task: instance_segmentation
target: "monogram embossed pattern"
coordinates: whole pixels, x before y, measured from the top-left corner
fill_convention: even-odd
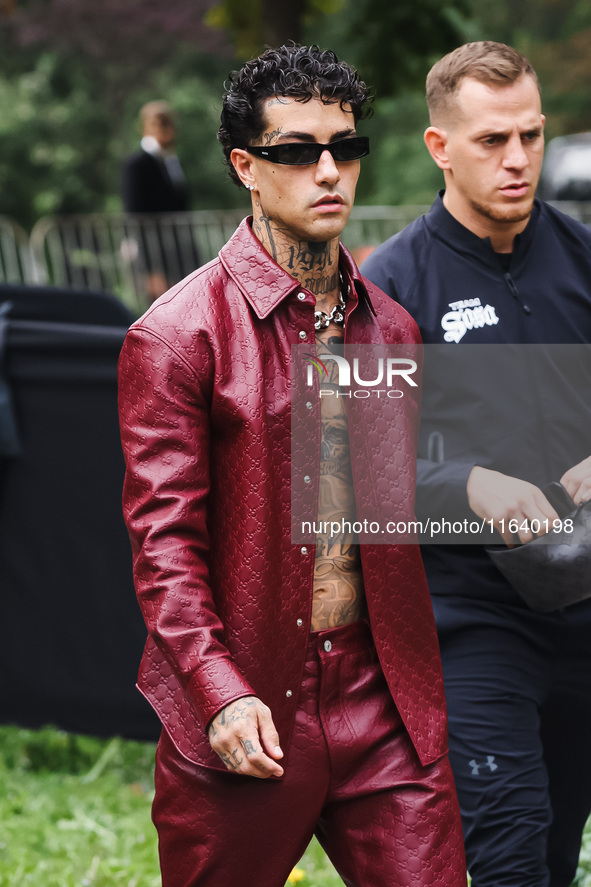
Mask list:
[[[139,687],[155,709],[179,751],[191,761],[221,770],[225,767],[210,748],[204,729],[217,712],[234,699],[254,693],[270,706],[283,748],[288,751],[305,661],[310,622],[314,549],[291,544],[290,510],[291,502],[291,346],[314,341],[314,296],[298,299],[299,282],[282,270],[258,243],[245,219],[218,258],[191,275],[158,300],[129,330],[120,359],[120,419],[126,466],[124,510],[132,544],[136,590],[149,635],[140,670]],[[370,620],[380,661],[397,706],[423,765],[443,756],[447,746],[445,706],[438,647],[427,587],[418,546],[365,545],[361,553]],[[406,312],[365,280],[343,248],[340,267],[352,287],[347,316],[347,341],[363,344],[419,342],[417,327]],[[391,452],[391,430],[378,424],[364,429],[364,448],[389,469],[379,475],[391,478],[393,499],[414,496],[416,414],[409,401],[408,414],[400,416],[406,438]],[[317,468],[310,466],[311,489],[317,489]]]

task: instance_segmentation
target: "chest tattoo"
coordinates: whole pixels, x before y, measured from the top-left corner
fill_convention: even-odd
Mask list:
[[[317,536],[314,578],[312,630],[321,630],[356,621],[363,615],[364,600],[359,547],[354,534],[343,531],[335,535],[321,534]],[[355,521],[355,507],[345,398],[326,397],[321,399],[321,450],[318,518],[321,526],[326,526],[325,522],[338,522],[344,530]],[[331,323],[329,327],[317,332],[316,345],[319,353],[334,350],[343,343],[342,329]],[[322,382],[323,388],[337,387],[337,369],[335,361],[328,361],[329,377]]]

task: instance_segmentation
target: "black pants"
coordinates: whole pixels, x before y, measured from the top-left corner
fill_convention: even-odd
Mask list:
[[[591,810],[591,600],[555,613],[540,616],[525,607],[457,597],[434,596],[433,601],[441,644],[450,726],[450,755],[462,813],[468,867],[474,887],[569,887],[576,874],[582,831]]]

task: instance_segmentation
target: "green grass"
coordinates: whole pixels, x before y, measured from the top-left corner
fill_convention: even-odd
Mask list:
[[[153,795],[153,769],[154,745],[113,739],[105,740],[69,734],[51,729],[32,731],[0,726],[0,887],[160,887],[155,831],[150,820],[150,808]],[[296,882],[302,887],[342,887],[342,883],[319,845],[314,840],[298,867],[305,875]],[[576,887],[591,887],[591,821],[589,822],[583,847]]]
[[[158,887],[159,882],[155,840],[150,818],[153,746],[116,740],[105,741],[69,735],[50,730],[36,732],[7,728],[0,728],[0,886],[7,887],[30,885],[49,887]]]
[[[150,818],[153,784],[154,745],[113,739],[105,740],[63,733],[49,728],[37,731],[0,726],[0,887],[159,887],[160,882],[155,831]],[[307,875],[298,882],[302,887],[342,887],[342,883],[319,846],[314,841],[299,866]]]

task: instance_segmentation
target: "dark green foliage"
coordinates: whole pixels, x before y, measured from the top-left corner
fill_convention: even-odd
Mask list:
[[[106,107],[84,67],[70,58],[51,52],[44,52],[20,71],[13,70],[8,76],[0,70],[0,138],[2,146],[0,153],[0,213],[11,216],[25,226],[30,226],[39,216],[55,212],[85,212],[105,208],[108,178],[110,126]]]
[[[395,95],[404,87],[422,85],[429,67],[435,59],[464,42],[463,19],[471,11],[468,0],[442,3],[438,0],[415,0],[411,3],[399,2],[384,3],[380,0],[364,0],[364,2],[351,2],[348,9],[346,38],[351,48],[351,54],[367,82],[371,83],[380,97]]]
[[[155,0],[108,0],[107,6],[80,0],[18,0],[11,18],[0,18],[0,215],[8,215],[29,229],[39,217],[50,214],[120,211],[120,169],[123,159],[138,147],[137,113],[142,103],[157,98],[168,99],[176,109],[179,123],[178,152],[192,190],[192,209],[249,207],[247,195],[229,182],[216,138],[223,80],[241,62],[232,60],[223,30],[208,25],[223,25],[236,43],[264,41],[264,29],[275,28],[278,39],[297,23],[297,37],[330,48],[355,65],[376,93],[375,117],[360,128],[372,138],[372,155],[363,161],[357,203],[429,203],[442,181],[421,140],[427,120],[423,96],[424,77],[432,61],[454,46],[471,39],[496,39],[510,42],[532,59],[542,82],[548,137],[591,128],[591,0],[505,0],[492,4],[486,0],[395,0],[303,0],[285,5],[265,0],[173,0],[164,6]]]
[[[137,113],[143,103],[156,98],[168,99],[177,111],[179,126],[178,152],[190,185],[193,209],[247,207],[248,199],[228,179],[216,139],[223,81],[233,66],[223,29],[207,26],[217,20],[242,48],[249,39],[254,51],[261,49],[264,40],[297,37],[329,46],[335,36],[337,51],[353,61],[367,60],[366,79],[384,91],[396,88],[424,70],[428,53],[445,48],[455,30],[445,6],[442,12],[433,0],[422,0],[386,5],[373,0],[308,0],[286,5],[261,0],[215,3],[211,0],[172,0],[165,8],[152,0],[109,1],[102,5],[83,0],[19,0],[11,17],[0,19],[0,214],[12,217],[28,230],[43,215],[120,211],[120,169],[123,158],[138,148]],[[375,192],[370,183],[382,180],[370,157],[362,193],[375,202]],[[462,10],[465,0],[450,0],[451,6]]]

